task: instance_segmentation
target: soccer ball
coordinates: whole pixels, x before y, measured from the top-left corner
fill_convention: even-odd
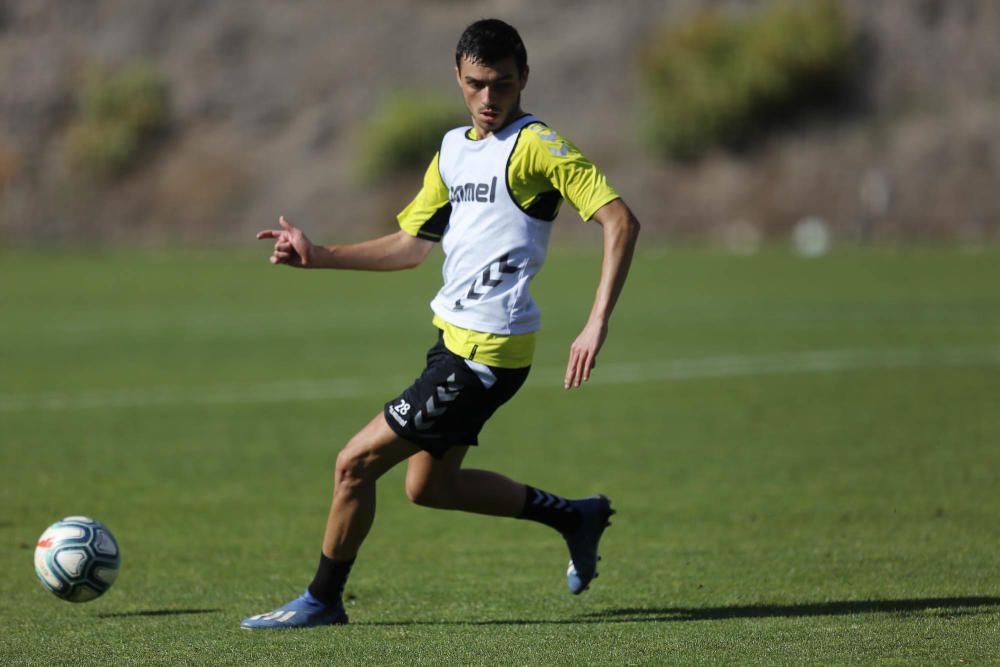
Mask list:
[[[92,600],[105,593],[116,579],[120,565],[120,551],[115,538],[105,525],[98,521],[84,516],[70,516],[52,524],[39,538],[34,556],[35,570],[43,586],[58,597],[73,602],[84,602]]]

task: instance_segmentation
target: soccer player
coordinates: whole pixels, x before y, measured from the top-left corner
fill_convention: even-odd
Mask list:
[[[244,619],[242,628],[286,628],[348,623],[341,597],[351,567],[375,517],[376,480],[399,462],[407,461],[405,488],[409,500],[424,506],[536,521],[554,528],[565,540],[571,557],[566,582],[572,594],[582,593],[597,574],[598,544],[613,509],[603,494],[572,501],[489,471],[463,468],[463,459],[489,417],[516,393],[528,375],[541,315],[527,288],[545,259],[551,226],[565,197],[585,220],[594,220],[603,227],[604,251],[600,278],[590,315],[570,349],[563,387],[573,389],[587,381],[607,334],[609,318],[626,279],[639,228],[637,219],[601,173],[575,146],[520,107],[529,72],[525,48],[515,28],[497,19],[485,19],[468,26],[456,46],[456,77],[473,124],[446,133],[415,198],[398,216],[400,231],[369,241],[348,245],[314,245],[301,230],[280,217],[280,228],[259,232],[257,239],[275,239],[271,263],[295,267],[390,271],[417,267],[439,241],[444,252],[444,284],[431,303],[438,340],[429,350],[423,375],[396,397],[347,443],[336,458],[333,496],[316,576],[302,595],[275,610]]]

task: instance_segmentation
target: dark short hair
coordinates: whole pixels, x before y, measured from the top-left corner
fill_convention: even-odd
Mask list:
[[[499,19],[483,19],[470,24],[462,34],[456,48],[456,67],[460,65],[463,56],[467,56],[470,61],[488,65],[492,65],[512,56],[520,74],[524,75],[527,69],[527,55],[523,41],[515,28]]]

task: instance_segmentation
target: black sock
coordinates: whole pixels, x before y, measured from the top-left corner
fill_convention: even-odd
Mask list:
[[[562,533],[567,533],[576,529],[580,523],[580,512],[565,499],[530,486],[526,485],[526,493],[525,504],[518,518],[536,521],[551,527]]]
[[[320,562],[313,580],[308,587],[308,591],[317,599],[327,605],[332,605],[340,601],[348,576],[354,563],[354,559],[347,561],[334,561],[321,553]]]

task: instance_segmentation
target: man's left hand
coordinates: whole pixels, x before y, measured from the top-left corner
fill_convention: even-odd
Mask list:
[[[564,389],[579,387],[581,383],[589,380],[591,370],[595,367],[597,355],[606,339],[608,331],[607,324],[600,321],[586,323],[587,324],[571,346],[569,359],[564,379]]]

